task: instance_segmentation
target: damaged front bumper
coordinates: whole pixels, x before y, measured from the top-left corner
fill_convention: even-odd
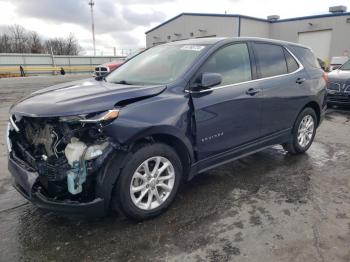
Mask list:
[[[67,200],[61,200],[59,201],[45,196],[40,187],[38,183],[39,174],[33,170],[25,166],[25,163],[21,163],[19,159],[15,159],[15,155],[11,154],[10,155],[8,163],[8,168],[13,177],[13,186],[28,200],[40,208],[48,211],[52,211],[60,213],[69,214],[81,215],[86,216],[104,216],[107,212],[105,200],[102,198],[98,197],[91,201],[87,202],[82,202]]]

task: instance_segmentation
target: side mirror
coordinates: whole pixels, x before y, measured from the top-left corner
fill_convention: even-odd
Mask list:
[[[222,75],[218,73],[203,73],[201,78],[200,87],[203,89],[207,89],[214,86],[221,84],[222,80]]]

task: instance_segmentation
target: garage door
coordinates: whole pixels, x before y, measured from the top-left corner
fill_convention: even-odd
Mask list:
[[[332,34],[332,30],[325,30],[321,31],[316,31],[299,33],[299,43],[308,46],[312,48],[318,58],[320,58],[325,61],[328,62],[330,57],[330,49]]]

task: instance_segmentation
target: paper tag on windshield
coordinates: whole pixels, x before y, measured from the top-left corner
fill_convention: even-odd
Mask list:
[[[184,45],[181,49],[181,50],[192,51],[196,51],[198,52],[205,48],[205,46],[193,45]]]

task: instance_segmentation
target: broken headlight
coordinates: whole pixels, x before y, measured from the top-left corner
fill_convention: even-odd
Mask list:
[[[7,133],[6,137],[8,152],[9,154],[12,150],[12,145],[9,135],[10,137],[10,132],[12,128],[10,123],[8,123],[7,129]]]
[[[110,110],[95,114],[82,115],[72,116],[67,116],[61,117],[58,119],[62,122],[71,122],[90,123],[98,123],[111,121],[116,119],[119,115],[119,110],[117,109],[113,109],[111,110]]]

